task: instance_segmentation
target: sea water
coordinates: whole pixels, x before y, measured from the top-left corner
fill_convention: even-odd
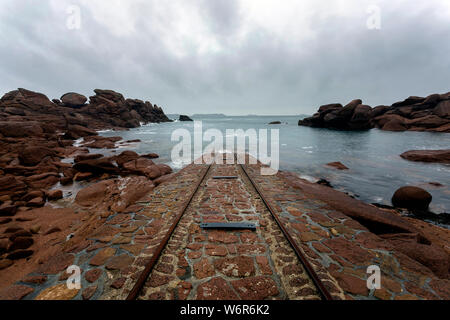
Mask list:
[[[212,128],[221,130],[224,136],[227,129],[279,129],[280,143],[280,170],[291,171],[311,181],[316,181],[321,178],[328,180],[337,189],[346,192],[363,201],[370,203],[390,204],[390,199],[397,188],[407,185],[421,186],[433,195],[433,199],[430,210],[437,213],[450,212],[450,165],[414,162],[401,159],[400,154],[409,150],[432,149],[450,149],[450,133],[414,132],[389,132],[376,129],[358,132],[328,130],[298,126],[298,121],[305,116],[197,116],[193,119],[202,121],[203,132]],[[150,124],[127,131],[110,131],[102,132],[102,136],[120,136],[127,140],[141,139],[140,143],[125,145],[122,149],[131,149],[141,154],[153,152],[160,155],[158,162],[169,164],[174,170],[180,170],[184,164],[171,162],[171,150],[179,141],[171,141],[172,131],[183,127],[193,133],[194,127],[192,122],[177,122],[172,123]],[[339,160],[350,169],[341,171],[324,165]],[[428,183],[437,182],[444,186],[438,188]],[[273,121],[281,121],[282,125],[268,125]],[[205,142],[204,147],[209,143]]]

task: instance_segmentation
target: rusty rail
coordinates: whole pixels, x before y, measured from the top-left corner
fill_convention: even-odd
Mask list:
[[[186,201],[176,219],[172,224],[168,232],[161,243],[160,243],[155,252],[140,275],[138,279],[126,299],[127,300],[136,300],[146,281],[156,264],[159,258],[170,239],[173,233],[179,222],[183,216],[191,202],[207,175],[210,170],[211,166],[210,164],[202,177],[196,186],[195,190],[192,193],[187,201]]]
[[[249,180],[278,225],[286,238],[295,252],[300,261],[303,265],[308,274],[317,288],[320,295],[324,300],[333,300],[331,295],[322,282],[319,278],[317,274],[297,244],[293,239],[290,234],[286,229],[268,201],[264,195],[262,191],[258,186],[256,182],[251,177],[244,166],[245,165],[240,164],[243,171]]]

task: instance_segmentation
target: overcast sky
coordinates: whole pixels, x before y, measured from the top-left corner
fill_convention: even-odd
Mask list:
[[[391,104],[410,95],[425,95],[450,91],[450,0],[297,0],[38,0],[0,0],[0,94],[22,87],[45,93],[51,100],[71,91],[92,95],[95,88],[117,90],[127,97],[148,100],[163,107],[166,113],[287,114],[311,114],[322,104],[337,102],[345,103],[357,97],[370,105]],[[380,29],[376,29],[377,10],[370,5],[376,5],[380,10]],[[80,23],[77,29],[77,9],[70,6],[76,5],[80,11]]]

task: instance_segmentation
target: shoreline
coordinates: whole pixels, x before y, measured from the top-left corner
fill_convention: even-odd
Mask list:
[[[158,158],[157,154],[139,155],[133,151],[121,150],[120,145],[127,147],[139,140],[125,140],[120,137],[102,137],[99,130],[118,130],[116,126],[104,125],[96,131],[80,125],[49,126],[48,119],[31,120],[25,116],[20,123],[18,117],[13,117],[14,122],[3,122],[0,139],[4,153],[0,155],[2,187],[0,194],[0,298],[5,299],[20,299],[34,292],[33,287],[15,284],[18,280],[38,286],[46,282],[59,283],[65,280],[62,273],[68,266],[85,256],[108,254],[117,246],[131,254],[143,249],[135,240],[148,234],[143,228],[144,220],[151,225],[162,213],[150,210],[147,214],[136,219],[136,212],[141,212],[145,207],[155,205],[151,199],[166,188],[183,189],[175,181],[186,184],[185,177],[186,172],[197,171],[197,166],[190,164],[173,174],[171,167],[152,161]],[[308,195],[308,200],[321,202],[363,225],[376,234],[394,230],[394,234],[417,234],[417,240],[401,240],[403,251],[412,256],[416,246],[435,244],[435,253],[441,262],[443,254],[450,254],[448,230],[422,221],[403,217],[394,212],[376,207],[351,197],[337,190],[301,179],[294,172],[280,171],[276,176],[264,178],[270,184],[271,179],[278,179],[296,190]],[[34,93],[27,103],[47,103],[43,97]],[[174,202],[178,204],[187,195],[181,189],[180,197]],[[120,227],[120,233],[111,224],[111,219]],[[427,264],[436,256],[432,256],[421,262]],[[59,184],[68,188],[63,194]],[[60,203],[62,207],[53,207],[53,203]],[[55,273],[60,275],[59,280],[54,278]],[[198,177],[194,173],[190,179]],[[71,164],[68,159],[75,159]],[[161,200],[167,200],[164,195]]]
[[[116,185],[127,187],[124,183],[128,178],[101,180],[81,190],[82,196],[78,196],[73,205],[63,209],[50,209],[46,207],[32,210],[36,216],[47,214],[57,216],[61,214],[70,215],[69,219],[80,220],[80,224],[67,230],[61,229],[54,234],[53,240],[45,239],[53,245],[53,254],[35,265],[34,268],[26,269],[29,275],[21,274],[22,284],[31,281],[53,282],[55,292],[60,298],[68,294],[56,282],[47,276],[39,280],[37,274],[52,274],[63,275],[66,266],[93,257],[98,260],[115,246],[136,252],[135,259],[139,257],[136,250],[144,250],[140,242],[135,242],[149,232],[153,233],[162,228],[171,220],[156,218],[169,213],[160,213],[157,208],[159,201],[169,201],[175,189],[183,195],[175,198],[177,207],[182,205],[186,196],[183,185],[193,187],[192,181],[186,179],[199,179],[198,170],[203,170],[206,166],[190,164],[158,186],[141,193],[142,197],[136,197],[126,206],[120,203],[124,198],[123,194],[120,198],[110,197],[122,189],[116,189]],[[260,182],[270,199],[289,199],[293,197],[284,192],[273,194],[274,189],[282,191],[277,187],[281,183],[298,192],[305,200],[306,207],[301,212],[311,212],[313,220],[320,224],[325,223],[316,215],[320,212],[339,212],[339,219],[332,225],[324,224],[329,228],[329,234],[320,233],[325,241],[336,241],[337,247],[332,247],[341,254],[348,255],[340,242],[342,237],[354,245],[360,241],[349,228],[361,229],[370,232],[370,242],[364,242],[364,247],[375,248],[383,248],[388,245],[396,247],[396,257],[401,260],[402,267],[419,260],[422,265],[413,267],[414,272],[429,277],[429,267],[443,277],[442,269],[433,264],[436,258],[441,262],[445,260],[442,256],[444,251],[450,254],[447,244],[450,240],[450,233],[445,229],[399,216],[388,210],[383,210],[354,199],[341,192],[298,178],[295,173],[281,172],[274,176],[263,176],[255,175],[258,170],[258,166],[249,166],[251,175]],[[123,299],[122,285],[112,290],[109,286],[102,286],[106,291],[101,294],[113,299]],[[427,248],[432,244],[433,256],[419,257],[414,256],[414,250]],[[0,297],[7,298],[12,289],[3,285],[0,291]],[[31,293],[36,297],[41,292],[22,288],[23,298]],[[326,209],[320,206],[313,210],[304,210],[314,203],[326,203]],[[143,188],[144,179],[140,179],[137,185],[131,182],[130,189]],[[343,226],[336,225],[337,221],[344,218],[343,212],[349,221]],[[296,202],[287,207],[292,214],[298,215],[291,207],[302,203]],[[440,280],[439,288],[446,288],[448,281]],[[120,275],[113,272],[112,281],[119,280]],[[87,276],[93,270],[91,265],[87,270],[82,267]],[[116,255],[117,259],[129,259],[127,255]],[[332,272],[340,284],[340,273]],[[128,272],[124,265],[120,264],[122,272]],[[151,200],[159,196],[159,200],[155,203]],[[150,223],[144,228],[144,219]],[[16,293],[12,298],[21,299]],[[9,274],[10,286],[13,282]],[[310,235],[314,241],[319,239]],[[351,292],[357,289],[347,288]],[[115,288],[115,281],[110,285]],[[121,232],[114,231],[120,227]],[[0,271],[0,275],[4,275],[4,271]],[[102,265],[107,260],[101,260]],[[91,261],[94,266],[98,263]],[[345,259],[354,259],[349,256]],[[399,255],[401,251],[405,256]]]

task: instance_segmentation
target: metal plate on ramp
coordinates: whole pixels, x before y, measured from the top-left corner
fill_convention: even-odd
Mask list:
[[[213,179],[218,180],[231,180],[236,179],[239,177],[235,176],[214,176]]]
[[[204,229],[245,229],[256,230],[256,225],[252,223],[202,223],[201,222],[200,227]]]

